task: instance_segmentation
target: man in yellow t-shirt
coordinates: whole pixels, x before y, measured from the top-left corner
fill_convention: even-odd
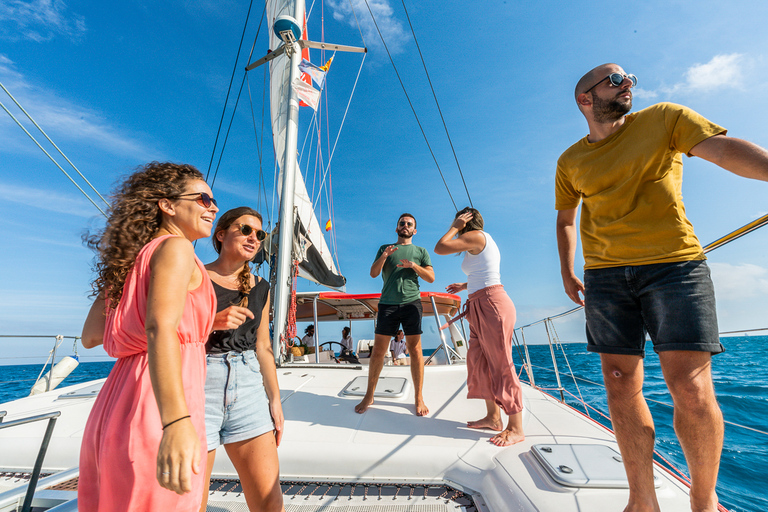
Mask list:
[[[663,102],[630,115],[633,88],[638,80],[614,63],[595,67],[580,79],[575,88],[576,103],[588,122],[589,134],[565,151],[558,160],[556,178],[557,240],[565,292],[576,303],[585,306],[589,351],[600,353],[609,408],[630,486],[628,510],[660,510],[654,489],[652,456],[654,443],[653,420],[642,393],[644,348],[646,332],[652,340],[675,406],[675,427],[693,479],[690,495],[692,511],[717,511],[716,483],[723,437],[723,418],[716,401],[711,374],[711,355],[724,351],[718,336],[714,291],[701,246],[686,215],[682,199],[682,154],[701,157],[741,176],[768,181],[768,151],[749,142],[725,136],[726,130],[683,106]],[[583,284],[574,271],[577,207],[582,203],[580,230],[585,263]]]

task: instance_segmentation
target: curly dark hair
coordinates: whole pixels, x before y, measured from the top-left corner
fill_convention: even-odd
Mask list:
[[[117,186],[109,209],[106,227],[96,234],[84,236],[85,244],[96,252],[94,270],[97,276],[92,283],[93,295],[104,293],[109,308],[116,308],[122,297],[125,282],[139,252],[151,239],[160,227],[162,220],[162,213],[158,205],[158,200],[181,195],[190,181],[205,179],[202,173],[191,165],[170,163],[151,162],[138,169]]]
[[[456,213],[455,218],[457,218],[461,215],[465,213],[471,213],[473,216],[467,224],[458,233],[459,236],[467,232],[475,230],[483,230],[484,224],[483,217],[477,209],[470,207],[466,207]]]
[[[212,243],[216,252],[220,254],[221,248],[221,242],[216,238],[217,233],[227,229],[239,218],[246,215],[253,216],[257,218],[263,223],[262,215],[252,208],[246,206],[242,206],[229,210],[221,215],[216,225],[212,238]],[[248,295],[251,289],[250,278],[251,272],[249,262],[245,261],[243,268],[238,276],[238,290],[242,293],[243,297],[238,305],[242,307],[248,307]]]

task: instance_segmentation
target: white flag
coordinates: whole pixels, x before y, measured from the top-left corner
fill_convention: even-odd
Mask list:
[[[298,78],[295,78],[292,85],[294,90],[302,101],[315,110],[317,110],[320,97],[320,91]]]

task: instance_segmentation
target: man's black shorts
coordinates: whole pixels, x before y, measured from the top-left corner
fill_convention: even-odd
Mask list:
[[[422,305],[420,299],[409,303],[398,305],[379,304],[375,334],[390,336],[394,337],[401,324],[405,335],[422,335],[421,322],[423,311]]]

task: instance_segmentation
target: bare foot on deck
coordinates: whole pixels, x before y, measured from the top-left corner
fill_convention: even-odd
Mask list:
[[[501,432],[490,439],[490,442],[497,446],[503,447],[504,446],[509,446],[521,442],[525,440],[525,434],[506,429]]]
[[[416,415],[419,416],[426,416],[429,412],[429,410],[423,401],[424,400],[417,400],[415,404],[416,411]]]
[[[487,416],[479,420],[471,421],[467,421],[467,427],[475,429],[488,429],[496,431],[503,431],[503,423],[499,417],[493,418]]]
[[[373,398],[368,399],[370,398],[365,397],[360,403],[355,406],[355,412],[359,413],[360,414],[364,413],[368,408],[374,402]]]

